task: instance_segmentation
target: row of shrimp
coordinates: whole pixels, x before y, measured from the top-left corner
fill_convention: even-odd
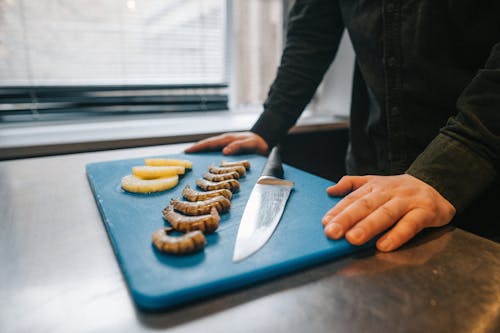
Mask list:
[[[183,199],[172,199],[169,205],[162,210],[163,217],[169,223],[171,227],[161,228],[153,233],[152,240],[155,246],[161,251],[173,254],[188,254],[203,249],[207,243],[204,234],[214,233],[219,226],[220,214],[226,213],[230,209],[233,193],[239,191],[240,187],[239,179],[245,176],[250,167],[250,162],[245,160],[231,162],[222,161],[219,166],[210,166],[202,178],[196,180],[196,186],[201,190],[196,190],[187,185],[182,192]],[[175,231],[185,233],[180,236],[171,235]]]

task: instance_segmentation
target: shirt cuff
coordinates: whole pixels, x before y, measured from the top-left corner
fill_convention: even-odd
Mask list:
[[[287,134],[290,127],[293,126],[293,122],[292,125],[289,120],[280,117],[279,113],[267,111],[264,111],[250,130],[264,139],[268,145],[270,149],[276,145],[282,140],[284,139]]]
[[[459,141],[441,133],[435,138],[410,166],[406,173],[411,175],[423,181],[433,187],[455,207],[458,213],[462,212],[470,202],[488,187],[495,178],[496,174],[495,168],[485,159],[472,151]]]

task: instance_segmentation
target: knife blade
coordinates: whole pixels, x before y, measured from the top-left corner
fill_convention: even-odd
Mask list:
[[[238,231],[233,256],[233,262],[240,261],[257,252],[269,239],[278,225],[290,194],[294,186],[294,182],[283,179],[284,174],[278,145],[272,149],[272,150],[260,176],[251,192],[249,199],[244,210]]]

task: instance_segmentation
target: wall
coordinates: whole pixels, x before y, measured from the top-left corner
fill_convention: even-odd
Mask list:
[[[260,107],[266,97],[270,85],[275,77],[283,46],[285,20],[288,11],[293,2],[289,0],[233,0],[230,7],[231,17],[229,41],[230,49],[230,72],[231,98],[230,103],[233,108],[251,105]],[[335,116],[348,117],[351,99],[351,89],[354,64],[354,54],[348,34],[344,33],[335,61],[329,69],[308,108],[308,113],[320,117],[336,115]]]
[[[232,13],[229,39],[230,51],[230,97],[230,103],[232,107],[238,107],[244,105],[261,105],[266,96],[270,85],[275,76],[283,46],[283,23],[284,9],[282,0],[232,0],[230,9]]]
[[[353,71],[355,58],[353,49],[348,35],[345,31],[336,57],[326,74],[313,99],[308,107],[312,113],[320,115],[331,114],[338,116],[348,117],[350,108]]]

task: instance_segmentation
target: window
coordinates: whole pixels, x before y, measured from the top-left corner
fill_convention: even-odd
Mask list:
[[[185,111],[218,110],[227,108],[227,29],[226,0],[151,0],[147,1],[121,0],[98,1],[94,0],[0,0],[0,122],[11,122],[77,118],[99,115]]]

